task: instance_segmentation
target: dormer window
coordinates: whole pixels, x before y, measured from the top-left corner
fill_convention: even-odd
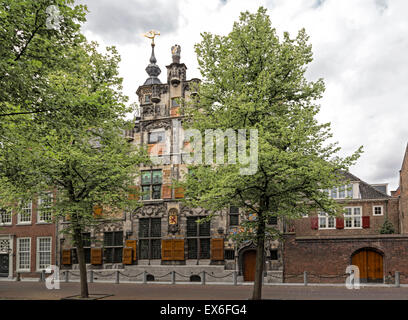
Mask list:
[[[352,198],[353,196],[353,188],[352,184],[348,184],[350,185],[339,186],[341,187],[335,187],[330,190],[327,190],[329,197],[333,198],[334,199],[339,199]]]
[[[145,95],[145,101],[143,102],[148,103],[150,103],[151,99],[151,96],[149,95]]]

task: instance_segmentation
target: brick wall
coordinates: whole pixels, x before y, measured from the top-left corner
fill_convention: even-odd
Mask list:
[[[314,274],[326,276],[343,275],[347,266],[351,264],[351,258],[353,253],[358,250],[364,248],[373,248],[383,253],[383,272],[385,277],[391,272],[392,276],[397,271],[401,272],[401,283],[408,283],[408,237],[404,235],[390,235],[362,236],[330,238],[306,237],[297,237],[293,234],[284,236],[284,276],[285,282],[303,282],[303,272],[306,271],[310,274]],[[332,283],[341,283],[345,281],[346,276],[335,278],[321,278],[309,276],[309,282]],[[301,274],[298,278],[291,276]]]

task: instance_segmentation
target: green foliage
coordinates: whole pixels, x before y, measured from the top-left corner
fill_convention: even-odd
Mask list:
[[[387,218],[386,218],[380,230],[380,234],[394,234],[395,232],[395,231],[394,227],[391,221]]]
[[[194,207],[203,207],[215,212],[226,208],[231,205],[243,208],[245,217],[250,213],[258,214],[257,222],[244,222],[242,235],[257,242],[266,235],[276,239],[280,234],[275,230],[264,230],[267,219],[275,214],[281,220],[299,218],[302,213],[321,210],[333,215],[341,213],[341,207],[322,190],[345,184],[344,171],[357,160],[361,152],[361,148],[352,155],[344,158],[336,156],[340,149],[337,144],[327,142],[332,136],[329,123],[319,124],[315,118],[320,109],[316,100],[322,97],[324,90],[323,80],[309,81],[305,78],[306,67],[312,60],[312,49],[304,29],[300,30],[295,38],[291,38],[287,32],[279,39],[264,8],[260,8],[257,13],[244,12],[226,37],[203,32],[201,42],[196,45],[196,51],[203,80],[198,89],[198,94],[191,103],[185,102],[185,128],[197,129],[203,134],[208,129],[254,129],[258,130],[258,171],[252,175],[241,175],[239,169],[246,166],[241,164],[207,165],[190,166],[194,173],[187,175],[184,185],[187,205]],[[260,227],[265,231],[256,232]]]
[[[77,235],[87,227],[99,222],[92,214],[93,205],[103,206],[111,214],[124,210],[132,211],[139,206],[138,201],[128,199],[129,187],[133,185],[138,165],[147,158],[146,151],[137,149],[124,139],[122,129],[131,129],[132,123],[125,120],[125,115],[134,110],[126,105],[128,98],[122,94],[122,80],[118,75],[119,56],[115,47],[107,48],[105,55],[98,52],[96,43],[87,43],[80,31],[79,22],[84,21],[85,7],[72,5],[73,1],[0,1],[0,15],[5,18],[0,20],[0,69],[0,142],[0,206],[9,206],[22,200],[32,198],[47,190],[57,191],[57,198],[53,208],[55,218],[68,217],[71,223],[64,231]],[[45,27],[46,7],[52,4],[57,4],[63,17],[60,30],[50,30]]]

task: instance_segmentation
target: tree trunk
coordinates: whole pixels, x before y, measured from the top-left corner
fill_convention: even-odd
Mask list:
[[[82,235],[81,230],[75,229],[74,232],[74,237],[77,248],[77,254],[79,266],[80,276],[81,298],[88,298],[89,294],[88,292],[87,273],[85,260],[84,247],[83,249]]]
[[[258,218],[259,220],[257,232],[257,243],[256,266],[255,277],[252,300],[260,300],[262,297],[262,292],[264,265],[264,254],[265,232],[265,223],[264,218],[261,214]]]

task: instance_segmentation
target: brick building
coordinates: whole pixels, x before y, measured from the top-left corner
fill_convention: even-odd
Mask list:
[[[343,282],[346,277],[345,273],[347,265],[357,265],[360,270],[360,277],[362,282],[383,282],[397,271],[401,272],[401,282],[408,283],[408,238],[406,221],[405,217],[407,208],[408,190],[408,146],[407,148],[400,173],[400,187],[388,196],[386,185],[370,185],[350,174],[345,175],[351,183],[347,198],[347,187],[331,190],[328,194],[344,205],[345,212],[342,217],[329,217],[323,213],[319,213],[296,220],[293,232],[284,234],[284,278],[286,282],[303,281],[303,272],[308,271],[310,282]],[[394,228],[394,234],[383,234],[379,231],[387,218]]]
[[[212,221],[197,225],[196,220],[209,214],[203,208],[186,208],[180,201],[183,197],[183,190],[172,187],[172,180],[179,180],[188,172],[183,160],[185,144],[181,126],[183,116],[179,98],[188,100],[195,93],[195,85],[199,83],[199,79],[187,80],[185,64],[180,62],[180,45],[172,46],[172,63],[167,66],[167,83],[162,83],[158,77],[161,73],[154,54],[154,43],[149,63],[146,69],[149,77],[137,90],[141,110],[133,130],[124,134],[131,144],[148,145],[148,151],[162,162],[156,165],[140,167],[140,175],[135,182],[135,188],[142,192],[143,207],[135,212],[124,212],[108,219],[103,217],[99,225],[86,231],[84,240],[87,269],[123,269],[130,275],[148,271],[150,280],[160,277],[164,280],[170,280],[169,272],[175,270],[191,279],[198,279],[203,271],[207,272],[209,281],[216,281],[225,275],[224,281],[230,281],[227,275],[233,270],[238,271],[239,280],[250,281],[254,280],[256,249],[251,241],[237,247],[227,236],[236,231],[242,219],[247,219],[238,208],[230,207],[219,213]],[[408,162],[407,149],[400,175],[400,187],[389,196],[386,184],[371,185],[349,173],[345,173],[345,186],[326,192],[344,206],[345,212],[342,217],[330,217],[321,212],[292,221],[270,220],[270,224],[284,233],[284,241],[269,241],[265,248],[265,282],[303,281],[303,271],[309,272],[311,282],[344,282],[346,266],[353,264],[359,266],[362,281],[382,282],[390,274],[400,271],[408,274],[408,257],[405,253],[408,247],[408,221],[405,217],[408,209]],[[70,240],[61,237],[56,241],[62,269],[78,269],[76,251]],[[387,219],[394,228],[394,234],[381,234],[380,230]],[[63,228],[67,222],[60,222],[59,229]],[[408,282],[408,278],[403,277],[402,282]]]
[[[27,202],[20,206],[12,206],[0,209],[0,277],[4,277],[15,278],[17,273],[21,273],[21,277],[39,277],[40,272],[45,269],[50,265],[56,264],[59,259],[56,258],[56,224],[52,222],[52,218],[50,204],[54,195],[53,193],[47,193],[42,196]]]
[[[142,194],[143,207],[136,212],[126,212],[112,219],[102,220],[98,227],[89,229],[85,234],[86,260],[89,269],[124,269],[129,274],[139,274],[145,270],[154,277],[176,270],[181,274],[198,279],[202,271],[206,271],[211,282],[229,274],[224,280],[231,281],[231,270],[237,270],[242,280],[253,280],[255,268],[255,246],[249,242],[237,248],[226,236],[231,232],[235,232],[243,216],[238,208],[231,207],[222,212],[210,222],[197,225],[196,220],[209,214],[201,208],[186,208],[180,201],[183,196],[183,189],[172,187],[172,179],[179,180],[188,170],[183,161],[185,143],[181,141],[183,136],[181,125],[183,118],[179,97],[188,100],[195,92],[195,84],[199,84],[199,79],[186,80],[186,64],[180,62],[180,46],[176,45],[172,47],[172,63],[167,66],[167,82],[162,84],[158,77],[161,72],[154,54],[153,43],[149,66],[145,69],[149,76],[143,85],[137,89],[141,112],[132,131],[125,134],[130,143],[138,145],[148,145],[148,152],[165,161],[158,165],[140,167],[141,174],[135,182],[135,186]],[[265,265],[270,281],[282,281],[282,264],[279,241],[273,241],[267,245],[267,258]],[[78,269],[75,251],[69,239],[59,239],[61,249],[60,256],[63,269]],[[282,228],[278,221],[270,221],[277,227]],[[61,222],[60,228],[64,227],[65,222]]]

